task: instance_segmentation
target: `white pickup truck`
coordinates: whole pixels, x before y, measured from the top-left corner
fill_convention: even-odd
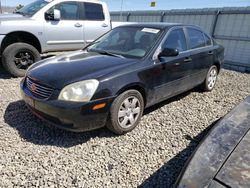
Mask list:
[[[28,67],[35,62],[41,59],[41,54],[51,52],[60,51],[75,50],[80,49],[90,43],[95,39],[108,31],[112,28],[109,11],[106,3],[95,0],[37,0],[32,3],[15,12],[14,14],[4,14],[0,15],[0,39],[2,63],[5,69],[15,76],[24,76]],[[118,25],[122,23],[114,23]]]

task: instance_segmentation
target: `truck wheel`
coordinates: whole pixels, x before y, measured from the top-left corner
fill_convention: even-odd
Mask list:
[[[120,135],[129,132],[135,128],[138,124],[140,120],[143,113],[144,107],[144,101],[142,96],[141,93],[136,90],[129,90],[119,95],[114,101],[111,107],[110,114],[110,121],[107,123],[107,127],[113,132]]]
[[[22,77],[25,76],[26,71],[30,65],[40,60],[41,58],[40,54],[37,49],[30,45],[26,43],[15,43],[10,45],[3,51],[2,58],[2,62],[4,67],[8,72],[14,76],[18,77]]]

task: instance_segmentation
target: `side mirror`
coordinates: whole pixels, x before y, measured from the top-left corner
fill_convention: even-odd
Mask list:
[[[159,57],[172,57],[180,55],[179,54],[179,50],[177,49],[167,48],[165,48],[160,52]]]
[[[61,18],[61,14],[60,10],[56,9],[54,9],[52,14],[52,12],[46,12],[45,15],[45,20],[59,21]]]
[[[54,20],[59,21],[61,18],[61,14],[60,10],[56,9],[54,9]]]

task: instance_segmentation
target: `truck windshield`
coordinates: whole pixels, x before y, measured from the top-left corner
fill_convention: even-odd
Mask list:
[[[52,1],[50,0],[38,0],[36,1],[35,1],[25,6],[19,10],[18,10],[14,13],[20,14],[26,16],[32,16],[42,8],[50,2]]]
[[[87,50],[91,52],[95,52],[107,55],[111,54],[114,55],[112,56],[117,55],[130,58],[141,58],[145,56],[155,44],[161,32],[161,30],[153,28],[141,27],[129,26],[131,27],[119,27],[112,30],[91,44],[87,49]]]

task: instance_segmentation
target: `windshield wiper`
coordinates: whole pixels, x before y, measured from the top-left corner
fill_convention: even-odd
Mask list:
[[[121,58],[126,58],[124,56],[110,52],[103,50],[100,51],[100,50],[96,51],[93,51],[99,53],[103,55],[107,55]]]
[[[24,13],[25,12],[18,11],[13,12],[16,14],[24,15],[22,16],[29,15]]]
[[[19,14],[23,15],[23,12],[18,11],[14,11],[15,14]]]

